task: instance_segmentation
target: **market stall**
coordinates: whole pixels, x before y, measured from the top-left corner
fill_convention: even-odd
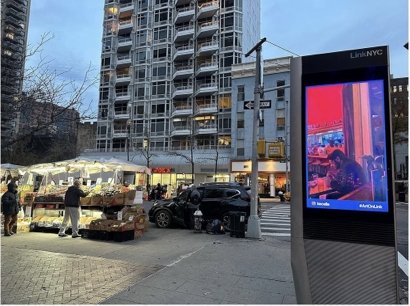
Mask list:
[[[82,183],[81,189],[88,193],[87,197],[81,199],[81,213],[79,229],[89,229],[92,222],[100,220],[122,220],[120,212],[126,207],[134,207],[138,204],[142,204],[142,194],[139,190],[145,182],[141,178],[150,172],[148,168],[119,160],[115,159],[106,159],[94,160],[81,158],[30,166],[26,170],[21,185],[25,191],[21,193],[21,202],[24,206],[24,214],[31,217],[30,230],[58,229],[64,219],[64,196],[68,187],[73,184],[75,179],[79,179]],[[123,173],[134,173],[134,180],[130,182],[125,182]]]

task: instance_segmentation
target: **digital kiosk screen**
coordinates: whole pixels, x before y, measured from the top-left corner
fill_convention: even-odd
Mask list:
[[[307,208],[316,209],[326,209],[379,212],[388,212],[388,203],[387,196],[388,192],[386,158],[386,132],[384,118],[385,93],[383,80],[371,80],[366,81],[309,86],[305,87],[306,119],[305,131],[306,151],[305,159]]]

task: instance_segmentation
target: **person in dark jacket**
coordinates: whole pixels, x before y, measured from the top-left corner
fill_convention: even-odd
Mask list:
[[[20,209],[20,206],[18,202],[17,186],[14,182],[10,182],[7,186],[8,190],[1,198],[1,206],[2,212],[4,216],[4,236],[10,236],[17,233],[13,231],[13,226],[17,225],[17,215]]]
[[[78,225],[80,217],[80,197],[86,197],[87,193],[83,192],[80,188],[80,181],[75,179],[74,185],[69,187],[65,194],[64,203],[65,207],[64,218],[58,234],[61,238],[67,236],[65,232],[68,226],[68,222],[70,219],[72,227],[72,238],[76,238],[80,236],[78,232]]]
[[[330,185],[333,189],[338,191],[342,195],[349,193],[358,188],[366,183],[366,178],[363,169],[359,163],[354,160],[349,158],[340,150],[336,149],[328,156],[329,160],[333,162],[337,171],[333,175],[326,174],[330,179]]]

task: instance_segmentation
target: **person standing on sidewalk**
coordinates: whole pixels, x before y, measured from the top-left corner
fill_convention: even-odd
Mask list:
[[[7,186],[8,190],[1,198],[1,209],[4,216],[4,236],[10,236],[17,233],[13,231],[13,227],[17,224],[17,217],[20,207],[18,199],[17,186],[12,180]]]
[[[87,193],[86,193],[80,189],[80,181],[75,179],[74,185],[69,187],[65,194],[64,203],[65,207],[64,218],[61,226],[59,232],[59,237],[63,237],[67,236],[65,233],[68,224],[69,218],[72,226],[72,238],[76,238],[80,236],[78,232],[78,225],[80,217],[80,197],[86,197]]]

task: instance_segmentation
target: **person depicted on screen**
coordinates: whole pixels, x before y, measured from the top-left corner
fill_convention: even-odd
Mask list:
[[[333,163],[336,169],[328,172],[327,176],[330,180],[330,187],[335,190],[339,192],[343,195],[348,193],[356,189],[366,183],[366,179],[365,174],[362,167],[355,161],[349,158],[341,151],[341,150],[337,149],[328,156],[329,160]]]

